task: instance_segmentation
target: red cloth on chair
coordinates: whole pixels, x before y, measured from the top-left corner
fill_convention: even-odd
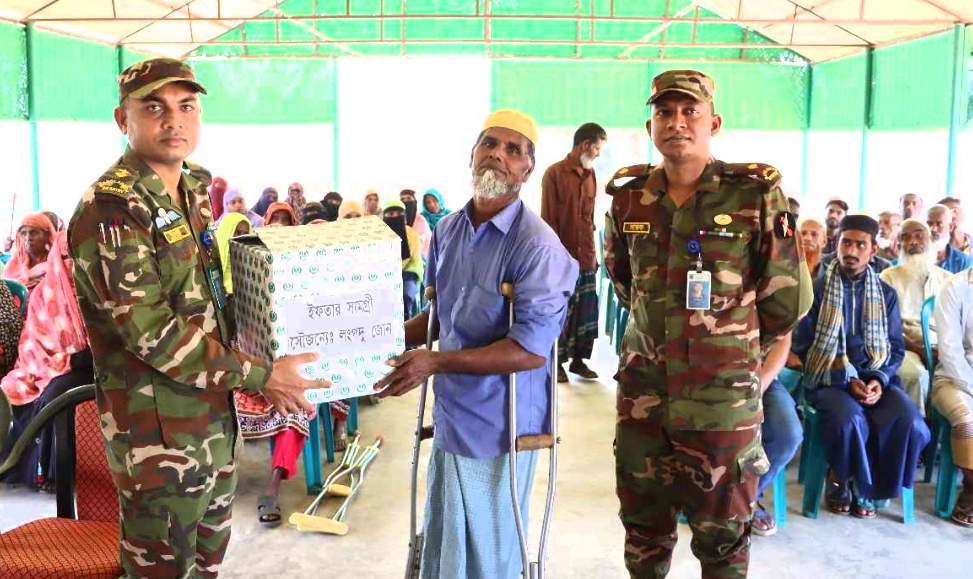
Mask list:
[[[82,520],[108,522],[118,522],[119,510],[117,492],[108,466],[104,440],[100,424],[100,417],[95,401],[89,401],[76,406],[75,423],[76,445],[76,502],[78,519]]]
[[[0,535],[0,576],[4,579],[66,579],[73,578],[96,579],[115,579],[122,574],[118,559],[119,526],[117,522],[100,522],[55,518],[46,518],[28,523]]]

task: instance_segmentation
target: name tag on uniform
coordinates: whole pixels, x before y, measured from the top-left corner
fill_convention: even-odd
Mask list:
[[[623,233],[644,234],[650,233],[651,227],[651,223],[645,222],[627,222],[623,224]]]
[[[711,273],[708,271],[689,271],[687,274],[687,279],[686,308],[690,310],[704,311],[710,309],[711,293]]]
[[[190,237],[190,232],[188,228],[184,223],[163,231],[163,234],[167,242],[171,243],[175,243]]]

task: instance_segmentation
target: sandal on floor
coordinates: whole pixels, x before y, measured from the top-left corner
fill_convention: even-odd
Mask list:
[[[767,537],[774,535],[777,531],[777,526],[774,517],[768,513],[762,505],[758,502],[753,517],[751,524],[751,528],[754,535]]]
[[[856,497],[854,502],[852,515],[861,519],[871,519],[877,517],[877,506],[875,501],[863,499]]]
[[[967,527],[973,527],[973,493],[964,493],[960,495],[952,512],[951,516],[951,520],[960,525]]]
[[[847,484],[843,485],[833,477],[829,477],[827,484],[827,488],[826,501],[828,510],[835,514],[849,514],[851,506],[851,494]]]
[[[274,496],[264,495],[259,495],[257,501],[258,519],[262,526],[266,528],[276,528],[281,524],[282,520],[281,510],[278,503],[278,498]]]
[[[568,371],[579,376],[584,379],[589,380],[594,380],[598,378],[597,373],[591,369],[583,362],[573,362],[568,366]]]

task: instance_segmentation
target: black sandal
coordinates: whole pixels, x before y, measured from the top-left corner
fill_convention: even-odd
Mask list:
[[[826,502],[829,511],[835,514],[848,514],[851,509],[851,493],[847,483],[842,484],[832,476],[829,476],[827,484]]]
[[[266,528],[275,528],[281,525],[282,519],[281,510],[276,496],[260,495],[257,500],[258,518],[259,522]]]

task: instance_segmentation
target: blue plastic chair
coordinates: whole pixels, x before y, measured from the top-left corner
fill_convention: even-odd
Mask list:
[[[930,328],[930,322],[935,306],[935,296],[926,299],[923,303],[920,316],[923,343],[928,374],[931,382],[935,369],[932,356],[932,346],[929,338]],[[927,483],[931,482],[936,459],[941,425],[938,419],[939,412],[932,412],[932,428],[930,441],[923,453],[925,462],[923,482]],[[931,396],[925,407],[932,409]]]
[[[3,280],[9,289],[12,295],[20,301],[21,312],[26,314],[28,293],[26,287],[18,282],[11,280]]]
[[[931,412],[931,440],[925,452],[925,463],[924,482],[931,482],[933,469],[938,452],[940,465],[937,479],[935,503],[936,514],[943,518],[950,518],[958,493],[957,489],[959,473],[953,461],[951,443],[951,428],[947,418],[936,409],[930,401],[927,405]],[[921,312],[921,326],[928,371],[931,379],[935,370],[932,357],[932,351],[929,335],[930,322],[935,306],[935,297],[929,297],[923,304]]]
[[[813,519],[818,518],[820,506],[823,497],[828,465],[825,451],[819,437],[819,426],[820,418],[816,410],[809,404],[805,402],[803,407],[805,418],[805,452],[807,452],[804,490],[802,511],[805,517]],[[915,523],[914,512],[914,492],[912,488],[902,487],[903,511],[903,523],[908,525]]]
[[[305,478],[308,495],[314,495],[319,493],[323,487],[322,463],[321,458],[321,439],[322,421],[325,434],[325,444],[326,456],[329,463],[335,463],[335,457],[333,427],[329,403],[322,403],[317,406],[316,416],[309,422],[309,429],[310,435],[306,441],[303,449]],[[350,406],[347,422],[347,433],[351,435],[358,431],[358,398],[348,400]],[[271,453],[274,448],[274,441],[272,437],[270,443]]]
[[[616,308],[616,317],[614,325],[614,332],[613,339],[616,355],[621,356],[622,339],[625,333],[630,316],[629,310],[620,305]]]

